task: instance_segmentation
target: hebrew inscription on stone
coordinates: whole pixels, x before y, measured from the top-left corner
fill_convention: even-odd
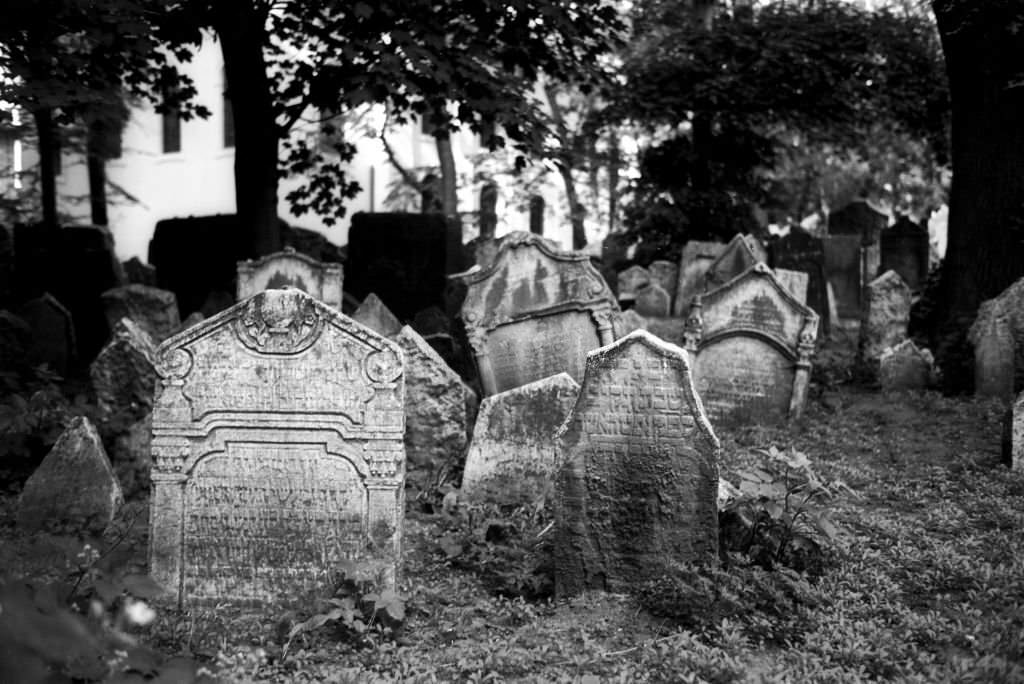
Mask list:
[[[587,352],[600,346],[597,332],[589,312],[570,311],[559,314],[529,318],[499,326],[489,333],[486,344],[497,392],[502,392],[564,371],[578,382],[582,379]]]
[[[160,379],[153,417],[150,561],[153,577],[177,594],[179,602],[231,602],[289,603],[327,592],[343,573],[389,586],[394,583],[400,550],[404,469],[404,378],[400,348],[302,291],[271,288],[167,340],[157,351]]]

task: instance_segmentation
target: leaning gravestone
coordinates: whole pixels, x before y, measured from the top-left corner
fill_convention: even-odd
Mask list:
[[[737,234],[724,248],[717,258],[710,264],[705,274],[704,292],[709,291],[721,286],[743,273],[757,263],[764,262],[764,251],[759,242],[752,236]]]
[[[85,417],[76,417],[64,431],[38,468],[26,482],[18,503],[17,521],[20,529],[29,533],[45,530],[53,532],[75,534],[83,532],[99,534],[110,524],[123,500],[122,492],[95,427]]]
[[[718,548],[717,506],[719,444],[694,389],[686,352],[643,331],[637,331],[588,355],[586,373],[579,396],[558,437],[564,460],[556,480],[556,531],[554,554],[556,596],[566,596],[589,590],[624,592],[644,581],[661,576],[675,563],[715,562]]]
[[[711,419],[716,422],[775,422],[799,416],[806,397],[819,318],[813,311],[799,302],[781,285],[767,265],[759,263],[725,285],[695,299],[687,320],[687,329],[684,335],[687,348],[694,356],[694,382]]]
[[[473,351],[485,397],[561,372],[566,372],[576,380],[582,377],[587,352],[613,340],[612,317],[617,310],[615,299],[603,278],[586,255],[556,251],[544,238],[520,231],[503,238],[502,246],[490,268],[467,272],[463,277],[467,291],[460,315]]]
[[[503,504],[531,505],[542,501],[552,489],[552,482],[561,460],[555,441],[556,434],[576,400],[580,386],[565,373],[560,373],[486,398],[481,404],[464,468],[461,491],[468,499],[490,501]]]
[[[117,323],[111,340],[102,350],[90,366],[90,378],[103,416],[118,415],[135,419],[144,415],[152,408],[155,387],[157,378],[155,366],[155,346],[148,333],[128,318],[123,318]]]
[[[771,265],[777,272],[782,269],[807,273],[807,291],[805,303],[817,313],[821,322],[821,332],[828,335],[830,322],[824,248],[822,240],[799,228],[793,227],[789,234],[776,241],[771,248]]]
[[[40,296],[24,304],[19,313],[31,329],[32,339],[30,358],[34,363],[46,363],[61,376],[66,375],[76,354],[75,335],[71,313],[47,292]]]
[[[619,300],[627,300],[635,298],[637,292],[642,288],[651,282],[651,275],[647,269],[638,265],[633,265],[617,274],[617,291]]]
[[[468,428],[467,421],[468,389],[459,376],[418,333],[409,326],[404,326],[394,338],[404,352],[406,385],[405,408],[405,442],[408,479],[425,491],[449,459],[461,460],[466,448]]]
[[[681,254],[673,312],[675,316],[682,316],[686,314],[695,295],[703,293],[705,284],[705,276],[711,264],[720,256],[726,245],[718,242],[690,241],[684,245]]]
[[[671,298],[664,288],[655,282],[651,282],[637,291],[635,302],[633,307],[639,315],[646,317],[665,317],[669,315],[671,308]]]
[[[158,343],[178,331],[181,324],[176,298],[173,292],[139,284],[133,284],[110,289],[101,294],[109,328],[112,332],[121,318],[129,318],[142,328]]]
[[[323,263],[305,254],[297,252],[292,248],[286,247],[283,251],[274,253],[255,260],[240,261],[237,265],[237,282],[236,297],[240,301],[268,289],[281,289],[285,287],[294,287],[307,293],[340,311],[342,307],[343,289],[343,266],[338,263]]]
[[[352,319],[359,323],[368,327],[379,334],[392,339],[403,328],[402,324],[381,300],[371,291],[352,315]]]
[[[289,602],[308,592],[329,591],[340,576],[394,586],[400,553],[405,457],[402,436],[405,386],[401,348],[298,289],[271,289],[254,296],[166,341],[158,350],[159,386],[153,414],[150,571],[156,581],[172,590],[180,602]]]
[[[981,302],[977,316],[968,333],[968,338],[974,349],[975,394],[982,396],[998,397],[1008,402],[1024,388],[1024,277],[1014,283],[995,298]]]
[[[660,285],[668,294],[670,299],[674,298],[678,284],[679,276],[679,265],[670,261],[664,260],[655,260],[649,264],[648,269],[651,278],[651,282]]]
[[[878,360],[884,350],[901,342],[907,338],[907,330],[909,322],[912,297],[909,287],[895,271],[888,271],[871,282],[866,289],[865,310],[860,329],[859,358],[876,369]]]
[[[884,391],[918,390],[927,388],[931,383],[934,372],[934,360],[929,350],[918,348],[912,340],[907,339],[883,351],[879,358],[879,379],[881,387]]]

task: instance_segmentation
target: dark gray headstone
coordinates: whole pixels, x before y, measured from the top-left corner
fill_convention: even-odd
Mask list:
[[[821,333],[828,335],[830,324],[824,246],[822,240],[799,228],[792,228],[790,233],[773,243],[770,254],[772,267],[802,272],[808,275],[806,304],[818,314],[821,322]]]
[[[928,273],[929,257],[929,236],[927,227],[913,222],[906,216],[902,216],[894,225],[881,233],[881,272],[892,270],[898,273],[913,291],[918,291],[923,287]]]
[[[30,360],[34,363],[46,363],[56,372],[61,375],[66,375],[76,355],[75,333],[71,314],[49,292],[26,303],[19,312],[30,328],[32,333]]]

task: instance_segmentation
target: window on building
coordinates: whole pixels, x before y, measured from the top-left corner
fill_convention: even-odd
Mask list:
[[[164,113],[162,116],[162,129],[163,151],[165,153],[181,152],[181,120],[177,113]]]
[[[229,93],[227,86],[226,73],[222,71],[222,80],[224,84],[223,95],[223,143],[225,148],[231,148],[235,146],[235,124],[233,114],[233,109]]]

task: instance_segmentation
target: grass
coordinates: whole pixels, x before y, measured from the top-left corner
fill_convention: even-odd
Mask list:
[[[792,426],[747,428],[723,435],[722,474],[736,483],[736,473],[759,459],[754,448],[794,448],[808,454],[821,475],[844,480],[855,492],[834,499],[829,512],[845,531],[821,573],[810,579],[740,568],[728,569],[695,594],[674,595],[663,587],[640,597],[590,594],[559,602],[537,597],[547,591],[532,570],[547,548],[547,514],[527,511],[505,521],[410,510],[405,527],[406,556],[400,588],[406,599],[406,621],[397,634],[344,639],[330,626],[296,637],[286,649],[289,626],[308,615],[233,611],[226,607],[180,613],[157,601],[158,619],[138,635],[166,655],[184,655],[210,664],[228,681],[280,682],[501,681],[589,682],[1024,682],[1024,476],[999,465],[1000,406],[994,402],[944,398],[933,393],[884,395],[842,388],[811,399],[804,418]],[[2,552],[30,572],[33,559],[52,569],[55,565],[12,528],[10,496],[3,501]],[[140,537],[128,542],[126,562],[138,562],[146,544]]]

